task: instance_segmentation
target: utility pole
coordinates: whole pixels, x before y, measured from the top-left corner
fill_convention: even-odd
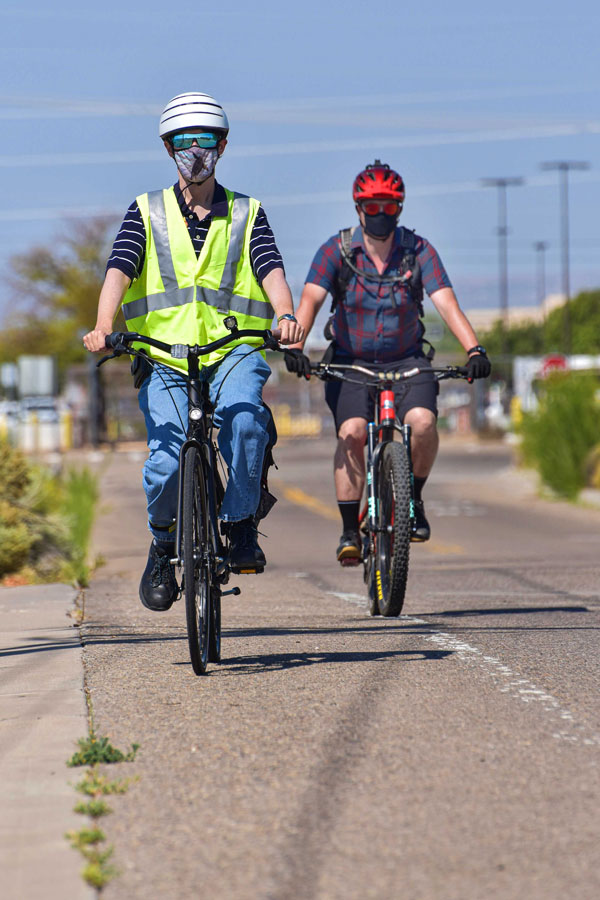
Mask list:
[[[545,253],[549,245],[547,241],[538,241],[532,244],[537,256],[537,302],[541,310],[542,316],[543,322],[546,317],[545,305],[546,289]]]
[[[541,164],[541,169],[545,171],[559,171],[560,207],[560,227],[562,266],[562,291],[565,299],[564,304],[564,351],[567,356],[571,353],[572,335],[570,305],[570,281],[569,258],[569,215],[568,174],[570,170],[587,170],[591,165],[587,162],[561,160],[563,161],[546,162]]]
[[[508,292],[508,248],[507,239],[508,235],[507,218],[507,198],[506,191],[507,187],[523,185],[524,179],[520,177],[481,178],[482,187],[495,187],[498,191],[498,224],[497,228],[498,242],[499,274],[499,300],[500,314],[503,336],[503,354],[508,355],[508,334],[509,322],[508,313],[509,309]]]
[[[542,345],[544,351],[546,347],[546,321],[547,313],[545,304],[546,292],[546,278],[545,253],[549,245],[547,241],[537,241],[532,245],[536,252],[537,262],[537,301],[541,317]]]

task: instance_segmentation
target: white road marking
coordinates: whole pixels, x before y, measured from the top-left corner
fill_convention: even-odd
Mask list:
[[[479,517],[487,515],[487,509],[470,501],[461,500],[451,501],[442,501],[428,500],[426,506],[427,512],[438,518],[443,517]]]
[[[503,663],[496,657],[488,655],[476,647],[449,634],[441,631],[433,631],[425,635],[425,640],[435,644],[442,649],[451,651],[459,660],[469,666],[474,666],[493,678],[499,691],[526,703],[540,703],[543,709],[555,722],[555,729],[551,734],[555,739],[573,743],[580,743],[587,746],[600,746],[600,735],[590,732],[586,726],[576,721],[573,713],[561,705],[560,701],[548,692],[538,687],[526,678]],[[345,592],[327,591],[328,594],[364,608],[367,602],[366,595]],[[410,624],[431,626],[426,620],[410,616],[402,615],[400,621]]]
[[[494,679],[500,692],[505,693],[526,703],[537,702],[541,703],[543,709],[555,719],[559,719],[558,725],[568,722],[570,728],[554,731],[552,736],[557,739],[592,746],[600,746],[600,735],[589,732],[586,726],[576,722],[574,715],[567,709],[561,705],[560,701],[548,692],[538,687],[495,657],[486,655],[479,649],[444,632],[431,632],[425,639],[446,650],[452,651],[458,659],[470,666],[475,666]],[[400,616],[401,620],[410,624],[429,625],[425,620],[409,616]]]
[[[356,605],[366,608],[367,606],[367,600],[366,593],[364,594],[347,593],[343,592],[328,591],[327,594],[334,596]]]

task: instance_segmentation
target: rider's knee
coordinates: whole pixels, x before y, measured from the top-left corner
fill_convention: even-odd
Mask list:
[[[425,408],[418,407],[410,410],[404,418],[404,422],[411,425],[413,436],[418,437],[434,437],[437,433],[437,422],[435,414],[432,411]]]
[[[362,451],[366,442],[367,430],[365,420],[354,419],[352,420],[346,420],[340,427],[338,434],[338,442],[340,446],[351,450]]]
[[[264,406],[259,407],[248,403],[240,403],[230,408],[230,417],[225,416],[221,427],[225,432],[231,431],[233,438],[243,442],[260,436],[261,439],[266,438],[268,430],[269,415]]]

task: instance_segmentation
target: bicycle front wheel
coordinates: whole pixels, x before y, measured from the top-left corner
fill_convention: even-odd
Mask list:
[[[410,466],[405,446],[398,442],[389,442],[384,446],[381,455],[377,482],[378,524],[376,543],[375,589],[380,613],[386,617],[398,616],[402,609],[405,597],[409,564],[411,491],[410,484]]]
[[[182,542],[184,590],[189,647],[192,666],[196,675],[205,674],[209,653],[212,607],[212,567],[211,532],[202,459],[197,447],[191,446],[185,452],[184,461],[182,507]]]

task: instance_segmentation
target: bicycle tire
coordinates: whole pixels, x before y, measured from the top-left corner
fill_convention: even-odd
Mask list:
[[[219,585],[214,585],[212,590],[211,615],[209,638],[208,661],[215,663],[219,663],[221,659],[221,594]]]
[[[189,649],[193,670],[196,675],[203,675],[206,671],[209,654],[212,597],[212,576],[209,551],[210,529],[203,464],[197,447],[191,446],[185,451],[184,460],[182,511],[182,540],[184,591]]]
[[[397,617],[402,609],[405,597],[409,565],[411,492],[410,485],[410,466],[405,446],[398,442],[388,442],[382,450],[377,482],[378,522],[375,574],[378,607],[382,617]]]

